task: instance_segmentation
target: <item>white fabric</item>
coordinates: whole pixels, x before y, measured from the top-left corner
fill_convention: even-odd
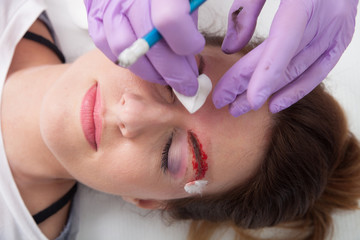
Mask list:
[[[0,80],[2,81],[5,77],[7,73],[14,51],[15,47],[19,41],[35,20],[45,8],[44,0],[1,0],[0,17],[0,57],[1,61],[0,70]]]
[[[91,50],[95,48],[94,44],[89,36],[86,23],[87,21],[86,16],[87,18],[85,7],[82,0],[69,0],[65,1],[53,0],[45,0],[47,4],[47,13],[55,29],[55,32],[58,38],[58,41],[62,51],[66,58],[66,62],[72,62],[78,57]],[[75,14],[74,9],[78,10]]]
[[[26,207],[17,188],[10,169],[6,156],[2,136],[0,139],[0,239],[13,239],[46,240],[47,238],[41,231]],[[2,62],[0,66],[0,95],[2,95],[2,91],[6,75],[12,59],[16,45],[22,38],[24,34],[38,17],[44,10],[46,5],[42,0],[7,0],[0,3],[0,30],[1,34],[0,43],[0,58]],[[57,239],[58,240],[68,238],[75,238],[77,224],[75,215],[70,213],[69,223]],[[0,136],[2,135],[0,128]]]
[[[170,225],[169,223],[162,219],[160,212],[141,209],[123,201],[121,197],[102,193],[83,186],[78,191],[78,196],[77,209],[80,218],[79,225],[78,240],[95,240],[99,239],[110,240],[126,239],[137,240],[143,239],[150,240],[184,240],[188,231],[188,222],[176,222]]]
[[[27,209],[22,199],[12,176],[6,157],[2,138],[0,138],[0,239],[26,239],[43,240],[47,239],[37,226]],[[5,77],[13,55],[15,47],[27,30],[45,8],[44,2],[39,0],[7,0],[2,3],[0,10],[0,57],[1,61],[0,74],[0,93],[3,87]]]
[[[40,230],[37,225],[34,221],[31,215],[28,211],[23,201],[17,188],[13,178],[5,155],[2,138],[0,138],[0,207],[0,239],[22,239],[45,240],[47,239]]]

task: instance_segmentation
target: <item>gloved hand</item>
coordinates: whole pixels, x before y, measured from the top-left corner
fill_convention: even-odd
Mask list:
[[[88,15],[89,33],[98,48],[103,51],[108,58],[115,62],[120,53],[129,46],[137,39],[142,37],[150,31],[155,26],[166,41],[162,40],[153,46],[144,57],[142,57],[134,64],[129,68],[137,75],[149,81],[162,84],[168,84],[177,91],[185,95],[194,96],[198,88],[197,75],[198,77],[198,70],[194,56],[202,50],[205,44],[204,37],[197,31],[197,11],[189,16],[190,8],[189,0],[84,0]]]
[[[261,44],[242,58],[227,71],[214,89],[213,102],[218,109],[230,103],[230,114],[238,116],[252,109],[259,109],[271,95],[269,105],[270,111],[275,113],[288,107],[299,100],[315,88],[328,74],[335,65],[353,37],[358,0],[299,0],[295,1],[281,0],[280,6],[273,20],[268,38]],[[235,0],[230,10],[228,31],[222,47],[224,52],[231,53],[238,51],[247,44],[253,34],[257,18],[266,0]]]

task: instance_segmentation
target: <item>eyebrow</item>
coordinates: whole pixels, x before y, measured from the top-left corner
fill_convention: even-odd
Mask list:
[[[202,154],[201,148],[198,140],[196,136],[190,130],[189,133],[189,138],[193,148],[194,152],[194,154],[197,165],[196,167],[194,165],[194,168],[196,168],[196,174],[195,180],[198,180],[203,178],[207,169],[207,165],[204,161]]]

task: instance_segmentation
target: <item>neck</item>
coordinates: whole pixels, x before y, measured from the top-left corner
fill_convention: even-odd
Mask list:
[[[49,150],[43,140],[40,131],[39,118],[42,100],[46,92],[61,73],[66,69],[64,65],[56,65],[54,66],[49,66],[20,71],[20,73],[12,75],[7,81],[4,86],[1,107],[1,121],[2,135],[4,142],[6,155],[13,174],[16,181],[19,186],[26,184],[54,183],[57,181],[61,182],[65,179],[70,181],[71,177]]]
[[[42,100],[46,92],[62,72],[66,70],[67,65],[55,65],[36,68],[32,68],[28,70],[22,70],[8,78],[3,89],[1,104],[1,124],[2,134],[6,154],[13,176],[23,200],[29,211],[32,215],[46,208],[65,194],[74,185],[75,181],[62,166],[53,154],[48,149],[41,136],[39,121]],[[57,236],[61,231],[66,221],[70,204],[69,204],[62,209],[39,226],[46,236],[52,238]]]
[[[66,171],[49,150],[41,137],[39,121],[42,102],[44,95],[61,73],[66,69],[64,65],[49,66],[22,70],[17,74],[12,75],[4,84],[1,108],[1,120],[2,136],[4,140],[5,150],[12,171],[21,175],[26,176],[30,179],[33,178],[37,181],[41,178],[46,181],[50,179],[70,178]]]

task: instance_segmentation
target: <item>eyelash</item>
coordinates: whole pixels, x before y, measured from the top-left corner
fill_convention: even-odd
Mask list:
[[[171,86],[170,85],[166,85],[166,89],[169,91],[171,100],[171,101],[169,102],[174,103],[175,99],[175,95]]]
[[[173,137],[174,134],[172,133],[166,144],[163,149],[161,161],[161,169],[162,169],[164,173],[166,173],[168,169],[168,156],[170,148],[172,143]]]

